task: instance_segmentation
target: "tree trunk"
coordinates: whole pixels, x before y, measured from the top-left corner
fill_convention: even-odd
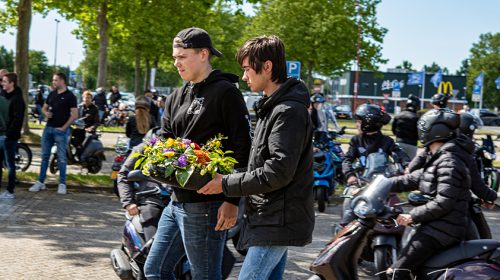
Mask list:
[[[145,64],[146,64],[145,67],[144,88],[145,89],[150,89],[151,70],[150,63],[149,59],[146,59]]]
[[[141,82],[140,80],[141,70],[140,52],[138,48],[136,48],[135,57],[135,71],[134,88],[135,96],[137,96],[141,95],[141,91],[140,86]]]
[[[31,23],[32,9],[32,0],[20,0],[18,6],[18,17],[16,54],[15,65],[15,71],[18,76],[18,85],[21,89],[23,93],[23,98],[26,104],[28,104],[28,97],[29,83],[28,79],[29,71],[29,35]],[[28,124],[28,106],[26,106],[23,128],[23,134],[30,132]]]
[[[98,61],[98,70],[97,83],[97,87],[106,87],[107,67],[107,52],[109,41],[109,37],[108,30],[109,24],[107,20],[107,14],[108,8],[106,0],[101,3],[101,6],[97,20],[99,29],[99,38]]]
[[[313,80],[312,69],[313,71],[312,63],[308,63],[307,68],[307,76],[305,82],[306,80],[307,89],[308,87],[308,89],[310,93],[313,88]]]

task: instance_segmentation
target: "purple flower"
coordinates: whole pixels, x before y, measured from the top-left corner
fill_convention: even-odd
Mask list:
[[[177,166],[183,168],[181,167],[186,167],[188,164],[187,157],[183,154],[181,155],[180,155],[177,161]]]
[[[163,153],[170,152],[176,152],[176,150],[171,148],[165,148],[163,151]]]
[[[149,138],[147,142],[147,144],[152,146],[156,144],[156,143],[159,139],[155,136],[154,136],[150,138]]]
[[[182,139],[182,143],[186,144],[190,144],[192,141],[188,139]]]

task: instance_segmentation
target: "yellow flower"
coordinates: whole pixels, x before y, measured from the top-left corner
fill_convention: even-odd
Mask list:
[[[166,142],[166,146],[168,147],[172,147],[175,143],[176,145],[176,141],[174,139],[170,138],[168,138]]]
[[[170,157],[174,156],[175,153],[172,151],[167,151],[169,152],[165,152],[164,154],[166,157]]]

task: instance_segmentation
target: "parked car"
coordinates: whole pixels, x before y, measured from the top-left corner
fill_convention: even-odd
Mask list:
[[[500,126],[500,116],[491,111],[487,109],[473,109],[472,108],[471,113],[479,116],[485,126]]]
[[[135,110],[135,104],[136,98],[134,94],[135,93],[127,92],[120,92],[121,96],[120,103],[123,103],[128,106],[127,107],[128,110],[133,111]],[[108,92],[107,97],[108,104],[111,104],[110,99],[111,93],[109,93]]]
[[[352,119],[352,111],[350,105],[344,104],[342,105],[338,105],[333,107],[333,111],[335,112],[336,116],[336,118],[345,119]]]

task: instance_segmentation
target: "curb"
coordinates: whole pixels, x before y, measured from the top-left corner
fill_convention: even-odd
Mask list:
[[[101,186],[94,186],[74,185],[67,185],[67,190],[72,192],[89,193],[114,194],[113,187],[111,186],[107,187]],[[16,188],[22,188],[27,190],[33,184],[32,182],[20,181],[17,185],[16,183]],[[58,182],[49,182],[45,185],[51,190],[52,190],[56,191],[58,186]]]

